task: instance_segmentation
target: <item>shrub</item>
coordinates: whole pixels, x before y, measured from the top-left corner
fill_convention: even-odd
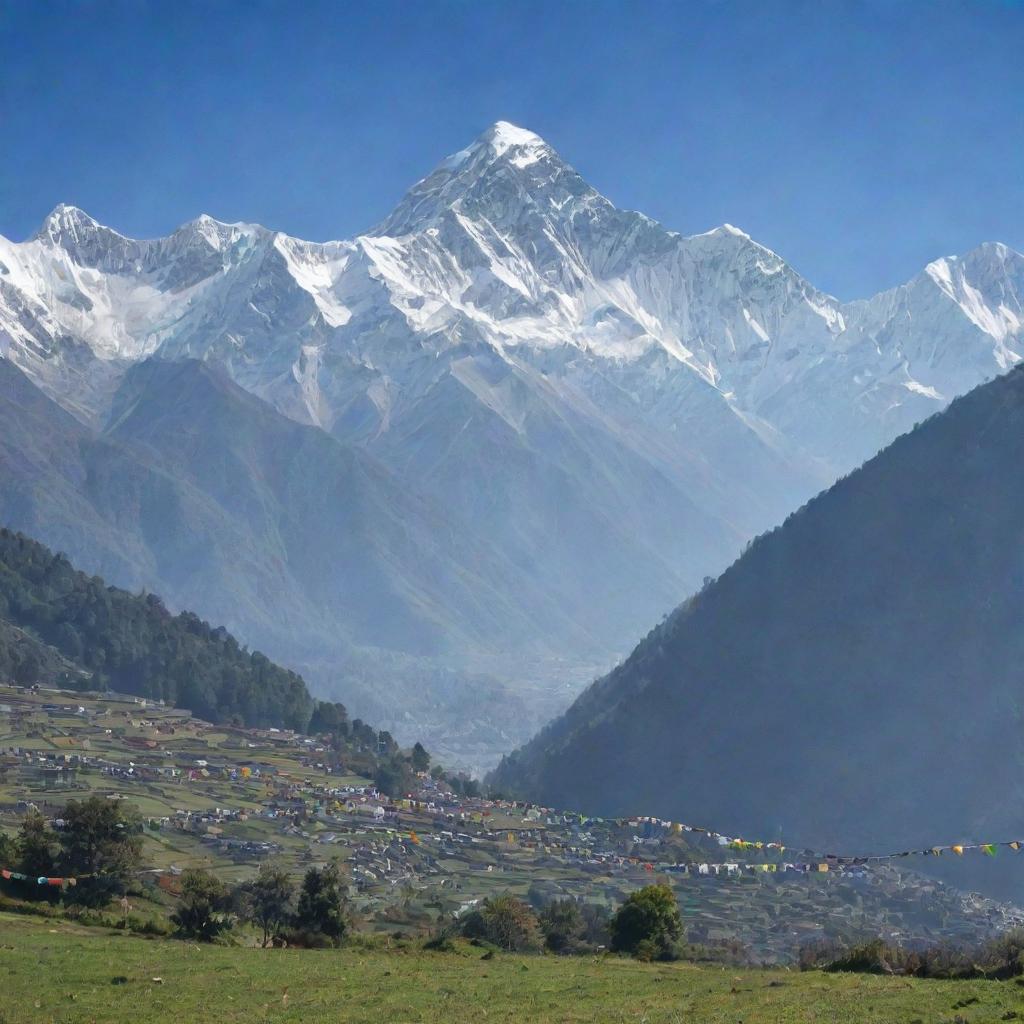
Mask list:
[[[467,938],[486,941],[505,951],[526,952],[539,951],[543,946],[543,937],[537,917],[530,906],[509,893],[485,900],[481,907],[465,915],[461,922],[462,932]]]
[[[577,954],[593,951],[593,945],[585,940],[587,923],[579,906],[573,899],[553,900],[541,911],[539,919],[544,936],[546,948],[554,952],[564,954]]]
[[[659,954],[659,948],[654,941],[647,939],[642,939],[636,945],[633,951],[634,958],[642,962],[651,962],[658,958]]]
[[[303,928],[291,928],[280,933],[289,946],[307,949],[329,949],[334,948],[338,945],[337,941],[321,931]]]
[[[854,947],[822,967],[827,972],[846,972],[880,974],[893,973],[902,968],[903,955],[901,950],[889,947],[879,938],[864,944]]]
[[[611,919],[609,927],[611,938],[611,949],[615,952],[624,952],[635,956],[641,951],[645,956],[653,946],[654,954],[650,959],[669,960],[678,958],[678,945],[682,932],[682,924],[677,902],[673,891],[668,885],[657,884],[647,886],[631,894]],[[651,943],[646,945],[641,948],[641,943]]]
[[[1009,931],[990,942],[983,950],[980,960],[992,975],[1000,978],[1015,977],[1024,974],[1024,929],[1018,928]]]
[[[338,866],[332,862],[322,869],[310,868],[304,878],[293,920],[293,929],[289,934],[289,941],[295,944],[317,948],[340,945],[348,929],[347,887],[342,883]]]
[[[888,944],[878,938],[843,949],[824,943],[801,947],[800,966],[802,970],[819,969],[828,972],[839,972],[910,975],[923,978],[944,979],[964,979],[979,978],[1000,979],[1024,975],[1024,929],[1014,929],[974,949],[946,944],[915,950],[909,950]]]
[[[181,877],[181,896],[179,908],[170,916],[180,936],[211,942],[234,925],[234,917],[231,911],[231,895],[221,881],[205,870],[193,869],[184,872]]]
[[[455,952],[457,948],[450,935],[446,932],[442,931],[423,942],[423,949],[429,951],[447,953]]]

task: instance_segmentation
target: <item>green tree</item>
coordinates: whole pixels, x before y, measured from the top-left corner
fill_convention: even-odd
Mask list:
[[[528,904],[509,894],[504,894],[485,900],[482,906],[464,917],[462,923],[463,934],[469,938],[481,938],[507,951],[529,952],[539,950],[543,944],[543,938],[536,914]]]
[[[420,742],[416,742],[413,748],[411,758],[412,767],[415,772],[425,772],[429,770],[431,758],[429,754]]]
[[[35,810],[24,816],[17,838],[18,860],[18,870],[30,877],[48,876],[54,874],[58,842],[57,835],[49,826],[45,818]]]
[[[246,918],[262,929],[262,944],[264,948],[268,946],[272,938],[278,934],[291,915],[294,892],[294,886],[287,872],[281,866],[265,862],[261,865],[257,876],[243,887],[243,894]]]
[[[377,735],[377,745],[379,753],[391,755],[397,754],[399,750],[398,744],[388,730],[381,730]]]
[[[216,721],[228,721],[237,716],[250,725],[273,725],[305,729],[314,705],[301,677],[270,662],[263,654],[244,650],[224,628],[214,628],[188,611],[173,617],[155,595],[136,595],[107,586],[101,579],[76,572],[64,556],[55,554],[20,534],[0,527],[0,573],[3,579],[4,620],[43,639],[66,657],[97,674],[93,683],[164,700],[191,709],[197,716]],[[0,674],[12,674],[20,683],[33,683],[48,672],[35,651],[23,654],[15,631],[0,631]]]
[[[348,927],[347,912],[347,888],[342,881],[337,864],[331,862],[322,869],[310,868],[304,877],[294,917],[294,924],[304,944],[309,944],[321,938],[331,945],[339,945],[344,938]]]
[[[326,734],[336,739],[349,735],[349,724],[347,710],[343,704],[335,702],[318,702],[315,705],[308,732],[314,735]]]
[[[636,955],[642,952],[647,958],[673,959],[677,945],[682,934],[682,923],[675,894],[669,886],[660,884],[646,886],[631,894],[614,915],[609,925],[612,950]]]
[[[379,764],[374,774],[374,784],[378,791],[390,797],[398,797],[402,796],[413,788],[415,781],[406,762],[398,758],[392,758]]]
[[[68,875],[104,875],[126,882],[138,867],[142,844],[140,819],[135,809],[121,801],[95,795],[80,801],[70,800],[63,811],[64,825],[59,834],[61,850],[60,862],[63,872]]]
[[[5,833],[0,832],[0,867],[16,870],[19,858],[18,846],[16,840]]]
[[[611,913],[607,907],[598,904],[584,903],[579,908],[584,924],[582,936],[584,941],[592,947],[604,947],[610,944],[609,926]]]
[[[552,901],[544,907],[539,916],[540,925],[544,934],[546,947],[554,952],[561,953],[574,952],[580,947],[585,928],[585,921],[577,903],[570,899]]]
[[[31,686],[40,681],[41,665],[39,658],[33,651],[28,651],[16,667],[14,674],[14,681],[18,684],[24,686]]]
[[[232,904],[230,892],[224,884],[209,872],[201,869],[191,869],[184,872],[181,877],[182,890],[178,909],[170,916],[180,936],[210,942],[233,926],[234,917],[231,911]]]

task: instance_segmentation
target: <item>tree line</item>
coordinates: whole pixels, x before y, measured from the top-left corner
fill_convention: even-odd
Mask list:
[[[111,690],[167,702],[210,722],[260,727],[282,727],[326,738],[337,756],[336,761],[376,781],[381,792],[395,796],[410,790],[414,772],[426,770],[431,760],[420,743],[407,755],[387,731],[378,731],[359,718],[350,719],[343,703],[313,700],[302,677],[242,645],[223,627],[213,627],[188,610],[173,616],[155,594],[131,594],[75,569],[66,557],[17,532],[0,527],[0,678],[22,685],[51,684],[73,689]],[[460,776],[451,776],[451,786],[464,795],[478,795],[477,783]],[[61,660],[54,651],[83,672],[61,672]]]
[[[666,884],[651,884],[632,893],[614,912],[603,906],[567,898],[551,900],[537,907],[508,893],[488,898],[456,921],[454,931],[471,941],[487,943],[505,952],[550,952],[565,955],[585,955],[605,948],[646,961],[680,959],[688,954],[679,907],[673,890]],[[451,930],[435,938],[434,945],[441,948],[450,940]]]
[[[346,884],[336,862],[309,868],[298,887],[283,866],[265,861],[253,879],[231,887],[204,869],[190,869],[182,873],[179,905],[170,917],[179,937],[211,942],[228,933],[240,922],[250,923],[260,931],[263,946],[286,945],[308,948],[329,948],[341,945],[350,931],[353,917]]]
[[[57,554],[20,533],[0,528],[0,618],[30,633],[88,672],[87,686],[92,689],[111,689],[173,704],[213,722],[237,721],[250,726],[280,726],[305,731],[315,705],[301,676],[242,646],[224,627],[213,627],[188,610],[174,616],[154,594],[134,594],[105,584],[102,579],[77,571],[63,554]],[[39,655],[18,650],[0,637],[0,674],[27,686],[40,681]]]
[[[80,801],[70,800],[53,825],[35,810],[27,813],[15,838],[0,834],[0,865],[27,877],[0,883],[12,895],[101,909],[125,894],[141,862],[142,823],[137,811],[126,802],[96,795]],[[683,927],[675,895],[667,885],[649,885],[631,894],[614,913],[603,907],[569,899],[553,899],[537,908],[509,893],[492,897],[439,930],[427,947],[444,949],[455,935],[505,951],[526,952],[546,950],[561,954],[582,954],[605,948],[647,960],[675,959],[683,954]],[[263,946],[287,944],[307,948],[339,947],[350,933],[354,922],[347,886],[337,861],[307,869],[299,885],[279,863],[266,861],[253,878],[231,887],[205,869],[191,869],[181,873],[178,903],[170,918],[178,937],[213,942],[244,922],[258,928]],[[77,885],[63,888],[33,884],[40,877],[75,877]]]

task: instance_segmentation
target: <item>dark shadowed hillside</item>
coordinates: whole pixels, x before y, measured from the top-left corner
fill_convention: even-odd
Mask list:
[[[602,814],[650,813],[744,834],[852,853],[882,852],[966,840],[1024,836],[1024,471],[1024,369],[980,387],[904,437],[754,543],[733,566],[648,635],[621,666],[586,692],[565,715],[501,765],[494,778],[499,787],[557,806],[576,806]]]

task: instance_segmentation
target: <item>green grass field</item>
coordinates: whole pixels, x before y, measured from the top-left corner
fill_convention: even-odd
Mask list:
[[[212,1022],[273,1022],[366,1024],[382,1022],[539,1022],[634,1022],[638,1024],[757,1024],[761,1022],[858,1022],[938,1024],[960,1020],[973,1024],[1024,1018],[1024,988],[1010,982],[940,982],[866,976],[710,968],[682,964],[646,965],[616,958],[572,958],[504,956],[482,961],[479,949],[467,946],[457,953],[429,953],[418,948],[327,951],[265,950],[203,946],[171,940],[147,940],[56,922],[0,914],[0,1023],[9,1024],[130,1022],[137,1024]]]

